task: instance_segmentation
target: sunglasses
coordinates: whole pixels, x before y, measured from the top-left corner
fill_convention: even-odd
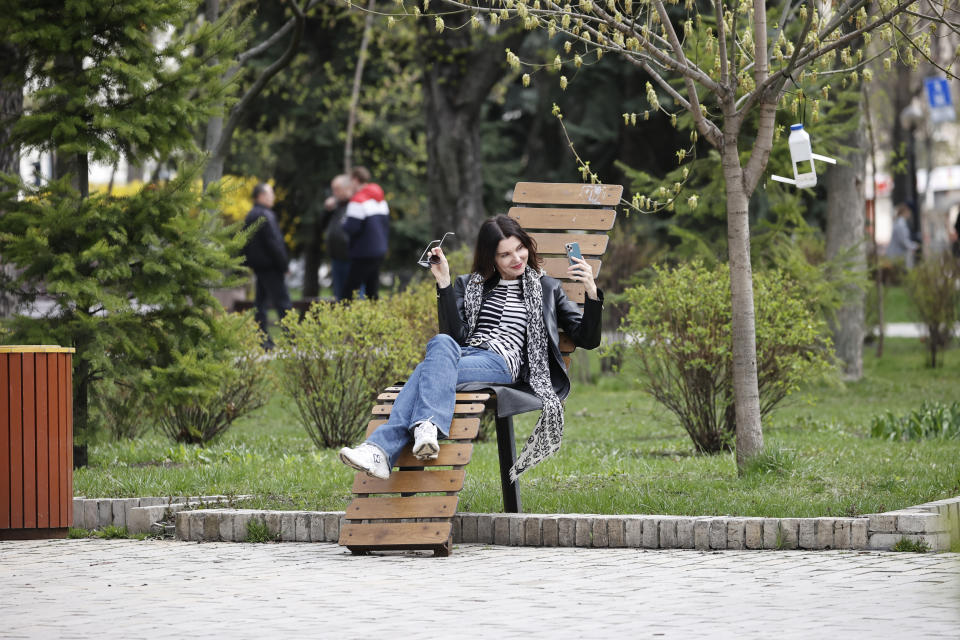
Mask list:
[[[440,264],[440,257],[432,253],[433,249],[440,247],[447,237],[455,235],[454,232],[446,232],[440,240],[435,240],[431,241],[423,252],[417,264],[425,268],[430,268],[432,264]]]

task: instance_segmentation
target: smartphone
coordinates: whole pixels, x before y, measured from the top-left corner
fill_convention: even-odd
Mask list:
[[[581,251],[578,242],[565,243],[566,253],[570,264],[574,264],[574,258],[582,259]]]

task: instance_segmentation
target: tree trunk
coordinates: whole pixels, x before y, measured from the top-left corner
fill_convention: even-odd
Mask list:
[[[449,95],[445,94],[442,80],[429,71],[424,79],[428,183],[427,187],[428,207],[433,235],[437,236],[448,231],[454,231],[459,242],[464,242],[475,234],[486,215],[483,200],[482,154],[478,116],[468,113],[473,107],[459,108]]]
[[[897,159],[904,161],[905,171],[893,171],[893,180],[892,199],[894,205],[910,201],[917,207],[916,177],[916,165],[914,155],[913,130],[905,127],[901,120],[900,115],[904,109],[910,105],[913,97],[911,77],[912,71],[906,64],[899,60],[895,63],[896,73],[896,81],[893,89],[892,122],[893,126],[891,144]],[[916,223],[918,216],[914,215],[911,223]]]
[[[520,29],[492,36],[470,31],[469,14],[445,16],[447,27],[443,33],[436,33],[432,26],[424,27],[420,39],[424,73],[422,82],[425,107],[428,181],[427,194],[432,233],[436,235],[449,231],[455,232],[459,242],[465,242],[475,234],[487,214],[483,201],[482,146],[480,136],[480,122],[481,108],[492,87],[503,77],[506,69],[503,53],[504,48],[518,48],[526,34]]]
[[[0,76],[0,173],[19,175],[20,169],[20,161],[19,146],[11,141],[12,128],[23,112],[23,83],[19,79],[11,81],[9,77]],[[5,318],[10,316],[16,308],[16,298],[5,291],[0,291],[0,317]],[[17,50],[11,45],[5,45],[0,48],[0,55],[6,60],[17,60]],[[12,277],[15,272],[14,266],[6,263],[0,255],[0,269],[4,280]]]
[[[323,244],[325,227],[323,223],[327,220],[327,213],[323,206],[324,196],[322,188],[312,199],[309,209],[303,217],[302,224],[307,233],[307,239],[303,250],[304,260],[304,279],[302,293],[304,299],[318,297],[320,292],[319,271],[323,257]]]
[[[206,189],[209,184],[222,178],[225,161],[230,151],[230,141],[242,115],[255,97],[259,95],[274,76],[290,64],[299,46],[303,33],[306,17],[299,4],[300,0],[296,0],[288,5],[294,11],[294,16],[261,43],[239,56],[236,62],[237,66],[226,74],[225,80],[233,76],[250,59],[260,54],[292,30],[292,34],[283,53],[259,73],[252,84],[232,106],[226,118],[214,117],[208,123],[205,141],[205,150],[211,155],[203,174],[203,188]],[[211,23],[219,18],[219,0],[205,0],[204,18]],[[314,3],[306,3],[303,8],[307,8]]]
[[[863,136],[859,127],[841,142],[854,150],[845,158],[847,164],[833,165],[826,174],[827,206],[826,252],[828,260],[841,255],[847,256],[851,268],[858,274],[866,274],[866,259],[864,229],[864,215],[865,205],[864,192],[865,156],[863,152]],[[848,303],[839,310],[835,319],[831,324],[836,355],[843,363],[844,377],[852,381],[859,380],[863,374],[862,352],[865,327],[864,292],[859,286],[852,286],[846,291]]]
[[[753,295],[748,202],[749,198],[744,185],[744,178],[734,132],[725,131],[721,154],[726,190],[726,199],[732,318],[733,382],[736,419],[736,456],[738,471],[742,471],[747,460],[760,452],[763,447],[757,371],[755,320]]]
[[[23,83],[17,80],[11,81],[7,78],[0,76],[0,173],[19,174],[20,155],[18,145],[11,143],[12,128],[23,112]],[[0,49],[0,54],[7,59],[12,59],[16,55],[12,47],[4,46]]]
[[[205,133],[204,150],[211,154],[203,173],[202,182],[204,189],[210,184],[222,179],[225,159],[225,154],[215,154],[222,136],[224,120],[223,116],[218,113],[208,120]],[[214,24],[219,18],[219,0],[205,0],[204,9],[204,18],[207,23]],[[210,65],[217,64],[217,60],[211,60]]]

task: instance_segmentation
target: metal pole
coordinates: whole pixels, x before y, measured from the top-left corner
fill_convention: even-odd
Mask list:
[[[512,417],[496,417],[496,429],[499,459],[504,509],[505,513],[522,513],[522,508],[518,483],[510,481],[509,472],[516,459],[516,451],[514,437],[514,430]]]

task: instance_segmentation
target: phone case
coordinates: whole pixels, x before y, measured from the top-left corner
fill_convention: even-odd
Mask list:
[[[568,261],[573,265],[573,260],[570,258],[575,257],[582,260],[582,257],[579,244],[576,242],[565,244],[566,252],[568,257]]]

